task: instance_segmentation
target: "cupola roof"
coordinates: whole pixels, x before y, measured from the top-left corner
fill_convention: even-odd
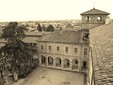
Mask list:
[[[87,11],[80,14],[81,15],[109,15],[110,13],[100,10],[94,8],[92,9],[91,9]]]

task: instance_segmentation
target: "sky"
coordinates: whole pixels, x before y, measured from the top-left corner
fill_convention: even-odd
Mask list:
[[[23,21],[40,20],[61,20],[68,19],[66,20],[71,19],[81,19],[80,13],[84,12],[91,9],[95,6],[96,9],[99,9],[110,13],[110,18],[112,18],[113,20],[113,10],[112,6],[113,4],[113,0],[0,0],[0,21]],[[95,1],[95,5],[94,3]]]

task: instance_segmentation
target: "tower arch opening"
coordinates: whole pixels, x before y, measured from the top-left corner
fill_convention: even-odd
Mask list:
[[[100,21],[98,22],[102,21],[102,17],[100,16],[98,16],[97,19],[97,21]]]
[[[90,21],[90,17],[88,15],[86,18],[87,23],[88,22]]]

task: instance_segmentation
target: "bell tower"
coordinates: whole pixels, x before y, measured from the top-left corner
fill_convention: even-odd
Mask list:
[[[102,11],[94,8],[92,9],[87,11],[80,14],[82,18],[82,29],[91,29],[97,26],[105,24],[105,22],[107,18],[110,13],[108,13],[104,11]]]

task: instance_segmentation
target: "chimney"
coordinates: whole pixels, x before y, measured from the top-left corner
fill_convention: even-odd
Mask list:
[[[61,27],[60,29],[60,34],[62,34],[62,30],[63,31]]]
[[[62,34],[62,30],[60,30],[60,34]]]

